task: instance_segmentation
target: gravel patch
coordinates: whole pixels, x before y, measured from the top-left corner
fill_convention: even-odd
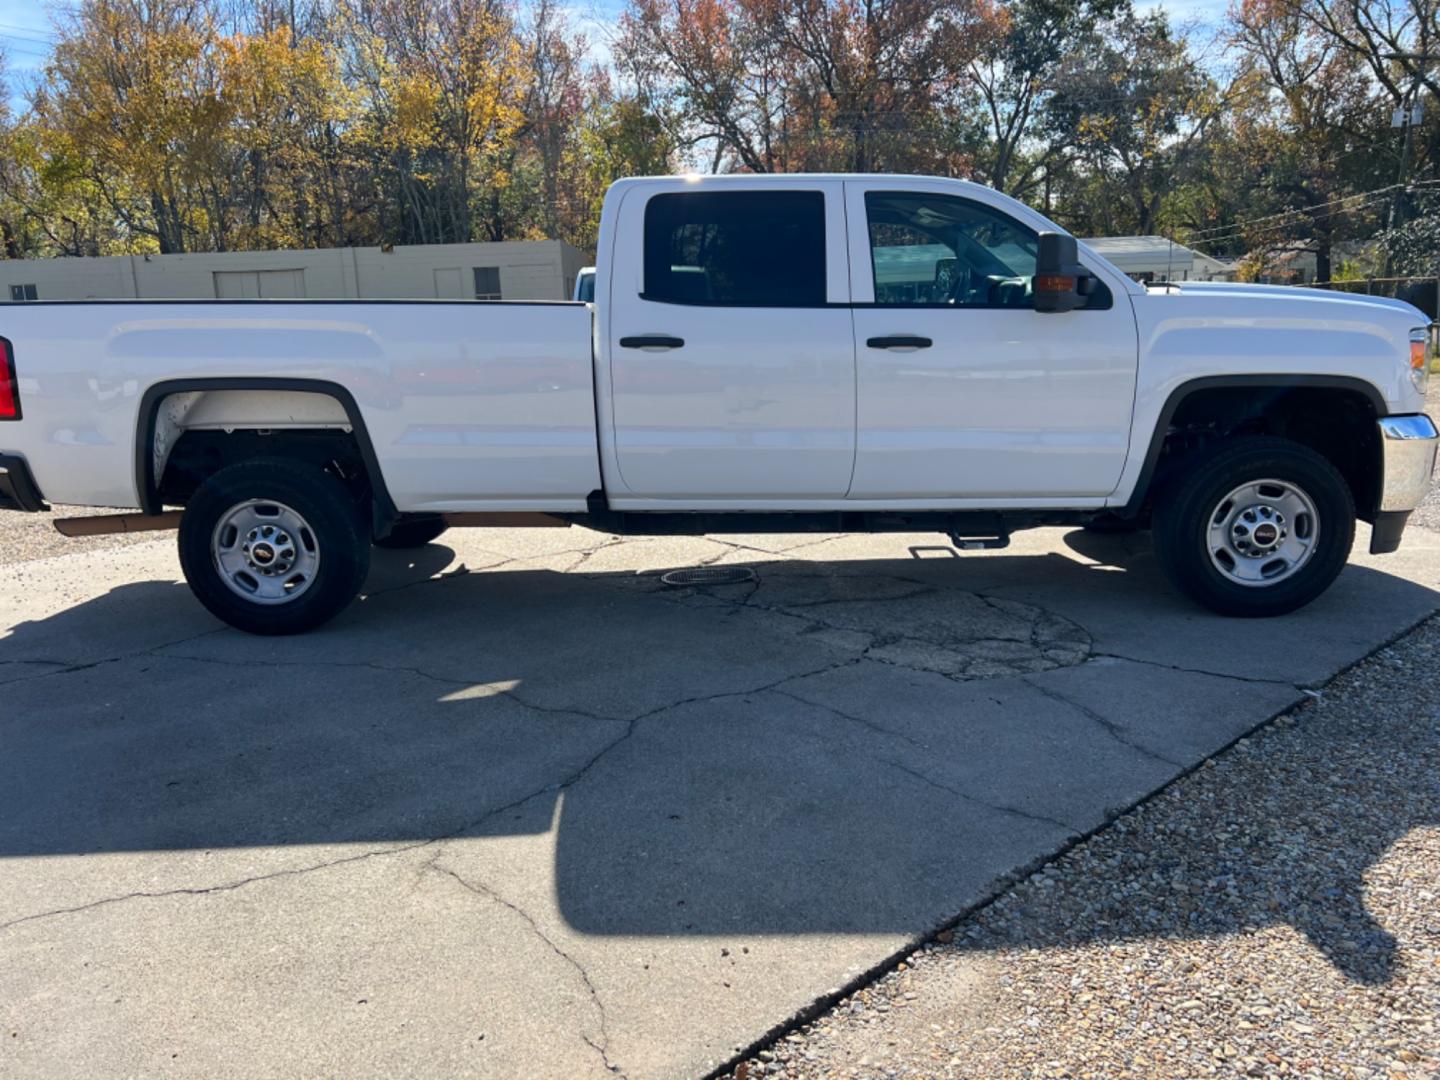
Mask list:
[[[1303,1076],[1418,1080],[1440,1076],[1440,684],[1440,619],[1433,619],[1331,683],[1323,693],[1220,755],[911,955],[892,972],[737,1068],[734,1077],[1104,1077]]]
[[[0,565],[8,565],[84,551],[104,550],[160,540],[174,543],[174,534],[161,532],[116,534],[95,537],[67,538],[57,532],[52,523],[57,518],[101,515],[124,512],[108,508],[95,508],[71,506],[54,506],[50,513],[25,513],[13,511],[0,511]]]
[[[1409,525],[1433,529],[1440,529],[1440,487],[1432,487],[1430,493],[1422,504],[1411,517]],[[1430,388],[1427,395],[1426,412],[1440,424],[1440,374],[1432,374]]]

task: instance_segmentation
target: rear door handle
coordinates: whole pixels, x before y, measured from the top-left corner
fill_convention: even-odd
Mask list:
[[[633,349],[676,349],[684,346],[684,339],[665,335],[643,335],[620,337],[619,344],[622,348]]]
[[[931,338],[914,335],[894,335],[868,338],[866,343],[869,348],[880,349],[920,349],[932,347],[933,343]]]

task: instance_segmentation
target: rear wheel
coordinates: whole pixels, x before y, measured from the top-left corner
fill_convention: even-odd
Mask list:
[[[192,592],[211,613],[240,630],[266,635],[298,633],[319,626],[347,607],[362,586],[369,566],[369,538],[361,510],[344,482],[315,465],[276,458],[241,462],[218,471],[197,489],[182,518],[179,535],[180,560]]]
[[[449,528],[443,518],[437,517],[403,519],[395,524],[383,539],[374,539],[374,545],[381,548],[402,550],[422,547],[437,539]]]
[[[1172,582],[1192,599],[1223,615],[1256,617],[1283,614],[1306,605],[1327,589],[1343,568],[1353,542],[1355,511],[1352,497],[1344,478],[1326,458],[1301,444],[1274,437],[1251,437],[1224,443],[1187,465],[1185,474],[1164,491],[1155,507],[1154,538],[1158,561]]]

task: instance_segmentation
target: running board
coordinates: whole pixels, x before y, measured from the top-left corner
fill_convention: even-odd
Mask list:
[[[518,511],[495,511],[491,512],[447,512],[439,515],[448,526],[455,528],[567,528],[572,524],[568,518],[551,513]]]
[[[174,530],[179,527],[182,512],[172,511],[156,515],[148,515],[141,513],[129,513],[55,519],[52,525],[64,536],[73,538],[123,533],[135,533]]]

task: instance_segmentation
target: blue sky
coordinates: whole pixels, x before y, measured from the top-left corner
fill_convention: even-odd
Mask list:
[[[26,3],[21,0],[0,0],[0,46],[7,56],[10,79],[10,96],[12,107],[18,109],[25,108],[19,93],[22,82],[42,64],[49,50],[53,34],[47,8],[44,4],[37,2]]]
[[[50,13],[56,6],[70,6],[61,0],[0,0],[0,45],[7,55],[10,80],[9,95],[12,107],[18,112],[25,108],[23,88],[43,64],[53,37]],[[1229,0],[1136,0],[1141,11],[1163,6],[1180,25],[1195,22],[1205,26],[1215,26],[1225,13]],[[619,0],[576,0],[571,6],[576,22],[594,38],[601,38],[608,14],[620,8]]]

